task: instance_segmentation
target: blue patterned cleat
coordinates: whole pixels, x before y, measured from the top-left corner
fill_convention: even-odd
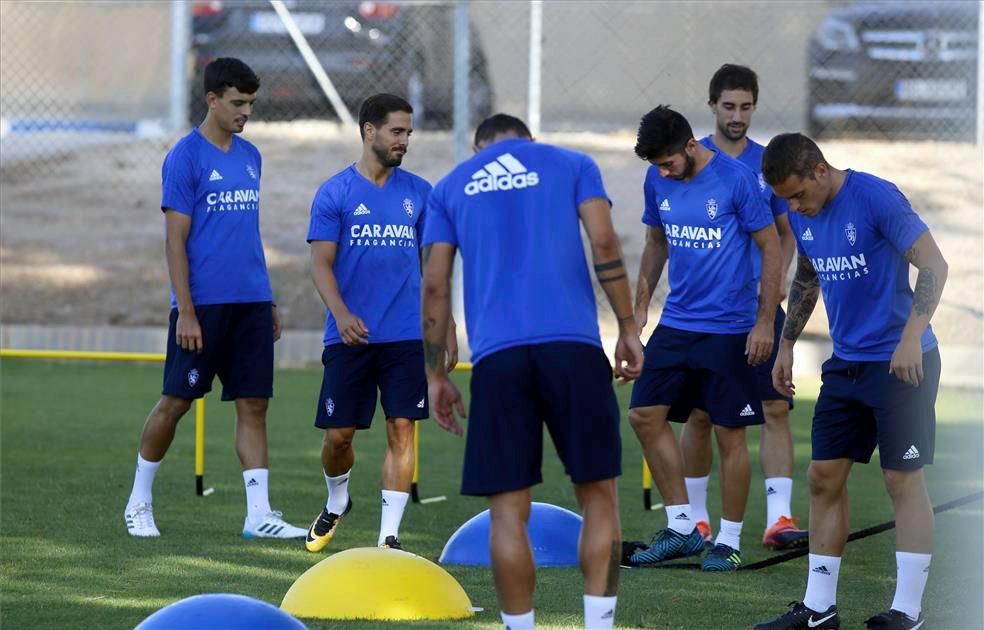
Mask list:
[[[704,540],[699,530],[695,527],[689,535],[683,535],[671,529],[665,529],[657,533],[653,538],[649,547],[638,550],[629,557],[629,566],[643,566],[652,565],[667,561],[701,554],[704,549]]]
[[[740,552],[727,545],[718,543],[714,546],[702,562],[701,567],[701,571],[735,571],[740,567],[742,562]]]

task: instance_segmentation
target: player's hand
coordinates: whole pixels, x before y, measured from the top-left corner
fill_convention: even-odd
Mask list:
[[[459,436],[463,435],[463,431],[454,414],[463,419],[466,415],[460,393],[446,375],[441,377],[430,377],[428,384],[428,399],[432,416],[440,427],[453,434]]]
[[[279,340],[281,336],[283,328],[282,320],[280,316],[276,305],[272,305],[273,336],[273,341],[275,342]]]
[[[368,336],[369,332],[363,321],[357,316],[347,311],[344,315],[336,318],[336,322],[340,337],[345,345],[364,345],[368,344]]]
[[[176,324],[176,342],[182,349],[192,352],[201,353],[204,348],[201,327],[194,310],[187,312],[179,312]]]
[[[456,330],[456,326],[453,321],[449,322],[446,343],[447,363],[446,368],[449,373],[454,369],[458,362],[458,355],[459,351]]]
[[[909,339],[904,336],[893,353],[890,361],[889,372],[902,381],[914,387],[918,386],[923,378],[922,351],[921,338]]]
[[[747,357],[747,361],[749,365],[756,366],[765,362],[771,354],[774,341],[774,322],[766,321],[757,321],[755,325],[748,335],[746,341],[745,353]]]
[[[624,384],[639,377],[642,371],[644,360],[644,353],[642,344],[637,334],[624,334],[619,336],[615,351],[615,367],[614,372],[618,382]]]
[[[774,389],[784,396],[792,398],[795,394],[795,386],[792,380],[793,350],[791,345],[780,343],[778,354],[772,372],[772,380]]]

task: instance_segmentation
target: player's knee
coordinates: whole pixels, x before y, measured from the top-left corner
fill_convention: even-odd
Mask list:
[[[387,436],[388,446],[391,451],[403,453],[412,449],[413,438],[415,429],[413,420],[402,418],[396,419],[387,419]]]
[[[650,411],[644,411],[638,408],[629,409],[628,419],[630,424],[637,433],[642,433],[651,431],[657,428],[657,422],[656,415]]]
[[[883,469],[883,472],[887,491],[892,500],[898,500],[924,492],[924,478],[921,469],[909,471]]]
[[[710,432],[712,427],[710,415],[706,411],[695,409],[690,412],[687,422],[687,430],[689,431]]]
[[[789,406],[787,401],[762,401],[765,421],[765,428],[772,429],[782,429],[789,430]]]
[[[265,398],[238,398],[236,402],[237,411],[240,416],[255,419],[264,420],[268,409],[269,401]]]
[[[733,428],[729,427],[717,426],[715,429],[715,434],[718,444],[719,451],[723,459],[734,457],[747,456],[747,449],[746,432],[744,427]]]
[[[160,400],[156,407],[156,413],[161,417],[169,422],[176,423],[187,413],[191,406],[192,400],[174,397],[164,395]]]
[[[843,490],[844,480],[840,472],[839,468],[830,462],[824,461],[813,461],[808,470],[807,478],[812,496],[819,496],[837,494]]]
[[[330,452],[337,454],[351,449],[354,434],[354,430],[344,429],[329,429],[324,432],[323,447]]]

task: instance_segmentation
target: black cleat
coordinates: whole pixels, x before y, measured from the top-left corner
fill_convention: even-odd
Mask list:
[[[332,539],[338,524],[343,516],[345,516],[352,508],[353,504],[350,497],[346,506],[342,514],[336,514],[328,511],[327,507],[323,508],[322,512],[312,523],[307,533],[305,540],[305,545],[308,551],[314,552],[318,552],[328,545]]]
[[[923,628],[925,623],[924,617],[920,614],[917,620],[913,620],[904,613],[898,610],[893,609],[874,616],[866,620],[866,628],[870,629],[891,630],[917,630]]]
[[[383,543],[378,547],[386,549],[393,549],[403,551],[405,551],[397,537],[391,535],[386,537]]]
[[[835,630],[840,628],[840,620],[836,606],[832,606],[822,613],[810,609],[800,602],[792,602],[788,605],[789,611],[774,620],[760,623],[754,626],[754,630]]]

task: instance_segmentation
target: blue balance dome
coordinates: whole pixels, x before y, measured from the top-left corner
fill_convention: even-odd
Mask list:
[[[179,628],[183,630],[305,630],[306,626],[287,613],[268,603],[245,596],[233,594],[204,594],[186,598],[173,603],[155,612],[138,625],[136,630],[171,630]]]
[[[536,567],[578,567],[578,541],[583,520],[581,516],[569,510],[548,503],[533,502],[528,523],[528,531]],[[440,555],[439,562],[445,564],[490,566],[489,538],[490,526],[490,510],[485,510],[467,521],[451,536]]]

